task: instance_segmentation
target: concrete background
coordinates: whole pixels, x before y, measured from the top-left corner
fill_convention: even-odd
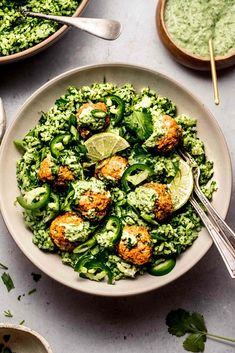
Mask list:
[[[89,352],[102,353],[135,351],[136,353],[151,352],[179,353],[183,351],[181,340],[169,335],[165,323],[166,314],[171,310],[180,307],[190,310],[197,310],[205,315],[209,331],[235,338],[235,282],[230,279],[221,259],[214,247],[207,254],[194,268],[178,280],[160,290],[136,297],[112,299],[91,296],[76,292],[55,282],[44,274],[38,283],[33,282],[31,272],[40,273],[24,256],[13,241],[6,228],[2,219],[0,219],[0,234],[1,238],[0,255],[0,262],[8,265],[10,273],[15,283],[15,289],[8,294],[4,285],[0,282],[0,322],[17,323],[24,319],[26,325],[41,333],[50,343],[55,353],[74,352]],[[235,166],[235,108],[234,104],[235,90],[234,80],[235,68],[228,69],[219,75],[219,83],[221,103],[217,108],[213,103],[212,86],[209,74],[195,72],[180,66],[171,59],[161,44],[155,29],[155,11],[157,0],[91,0],[82,16],[115,18],[123,23],[123,33],[116,42],[106,42],[74,29],[70,30],[57,44],[31,59],[12,65],[0,67],[0,95],[4,100],[8,121],[12,121],[16,112],[24,101],[40,86],[57,75],[69,69],[83,65],[99,63],[124,62],[142,65],[155,69],[177,80],[194,93],[214,114],[227,140],[233,164],[233,173]],[[208,341],[205,353],[234,353],[235,347]],[[235,197],[233,193],[227,221],[235,230],[234,210],[235,206]],[[9,308],[13,314],[13,318],[6,318],[2,312]],[[38,290],[29,296],[27,292],[34,288]],[[26,293],[18,302],[17,296]]]

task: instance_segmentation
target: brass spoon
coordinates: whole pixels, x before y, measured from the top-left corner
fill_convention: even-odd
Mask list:
[[[214,96],[214,103],[217,105],[219,105],[220,101],[219,96],[218,85],[216,69],[214,54],[213,47],[213,42],[211,38],[210,38],[208,43],[210,56],[210,60],[211,70],[213,86]]]

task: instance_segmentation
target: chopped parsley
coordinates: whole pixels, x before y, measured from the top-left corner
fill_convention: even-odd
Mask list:
[[[9,293],[12,289],[16,288],[15,287],[14,284],[11,277],[10,277],[9,273],[4,272],[1,277],[3,282],[6,287]]]
[[[7,270],[8,270],[8,267],[1,263],[0,264],[0,269]]]
[[[4,316],[10,318],[14,317],[13,316],[10,310],[9,309],[4,311]]]
[[[33,289],[28,292],[28,295],[30,295],[36,292],[36,288]]]

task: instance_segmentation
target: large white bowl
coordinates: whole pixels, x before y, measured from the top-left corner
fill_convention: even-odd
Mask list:
[[[176,265],[172,272],[165,276],[156,277],[146,274],[134,280],[122,280],[113,285],[109,285],[82,279],[69,267],[62,264],[59,256],[54,254],[48,254],[38,249],[32,242],[32,232],[26,228],[22,215],[22,209],[14,204],[16,197],[19,193],[16,180],[16,162],[21,156],[12,143],[14,139],[21,138],[38,122],[39,112],[48,110],[59,96],[63,94],[68,86],[73,85],[79,86],[90,85],[94,82],[103,82],[104,78],[108,81],[121,85],[127,83],[132,83],[138,91],[144,86],[148,86],[161,94],[170,98],[176,103],[179,114],[184,113],[197,119],[198,123],[198,134],[205,143],[207,156],[214,161],[215,177],[218,184],[218,191],[214,194],[213,204],[220,214],[225,217],[228,209],[231,195],[232,175],[230,158],[225,139],[215,119],[195,97],[178,83],[159,73],[145,68],[123,64],[106,64],[79,68],[69,71],[48,82],[39,89],[27,100],[18,113],[14,121],[6,134],[2,143],[0,157],[0,204],[3,217],[12,236],[25,255],[39,268],[54,279],[74,289],[93,294],[105,296],[124,296],[137,294],[149,291],[163,286],[179,277],[190,269],[206,254],[212,243],[210,237],[205,229],[201,230],[200,235],[193,245],[179,257]]]

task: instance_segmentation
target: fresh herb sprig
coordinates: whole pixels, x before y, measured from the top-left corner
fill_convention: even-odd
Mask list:
[[[184,336],[185,334],[189,334],[183,342],[183,346],[185,350],[193,352],[203,352],[205,347],[205,343],[208,337],[210,337],[219,340],[226,341],[231,343],[235,343],[235,339],[228,338],[210,333],[207,330],[203,316],[199,313],[195,312],[191,313],[183,309],[179,309],[172,311],[168,314],[166,319],[166,323],[168,327],[168,331],[169,333],[178,337]]]

